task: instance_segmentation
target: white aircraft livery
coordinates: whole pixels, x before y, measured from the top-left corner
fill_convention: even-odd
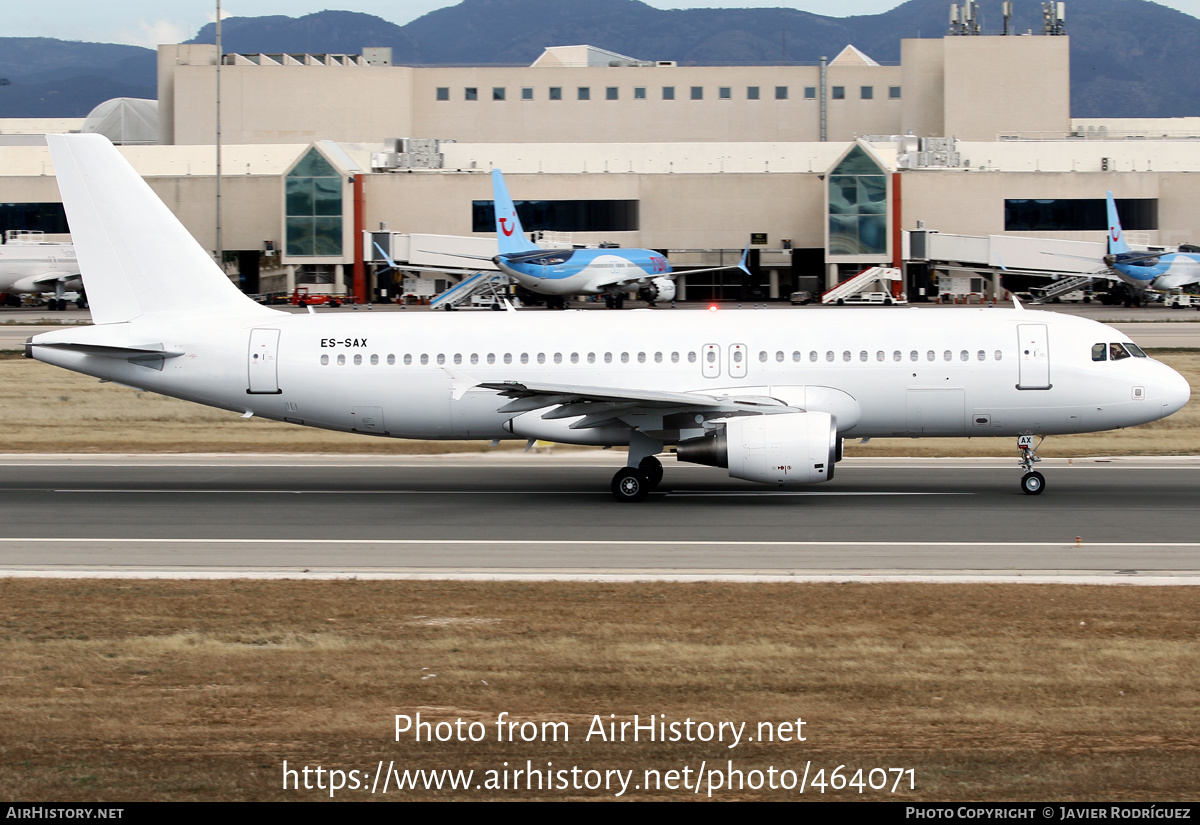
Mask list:
[[[52,301],[51,310],[65,310],[67,302],[63,295],[66,291],[79,289],[81,285],[80,270],[72,244],[11,241],[0,246],[0,293],[31,293],[54,292],[56,296]]]
[[[831,480],[844,437],[907,436],[1020,436],[1025,493],[1041,493],[1045,479],[1034,470],[1033,436],[1106,430],[1155,421],[1180,409],[1190,397],[1188,382],[1109,326],[1076,317],[1015,309],[798,309],[734,311],[528,312],[390,314],[332,313],[291,314],[260,306],[241,294],[107,140],[95,134],[47,137],[96,324],[35,335],[26,345],[27,356],[107,380],[248,415],[373,436],[432,439],[542,439],[565,443],[629,447],[627,463],[612,479],[612,492],[619,501],[640,501],[661,481],[663,469],[657,456],[673,444],[677,460],[726,467],[730,476],[780,486]]]

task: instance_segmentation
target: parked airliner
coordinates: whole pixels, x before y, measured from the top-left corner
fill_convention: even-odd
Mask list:
[[[285,313],[256,304],[239,291],[107,140],[98,134],[47,137],[96,324],[35,335],[26,345],[28,357],[114,382],[249,415],[383,437],[434,439],[543,439],[573,444],[628,446],[627,463],[611,480],[618,501],[640,501],[662,480],[661,453],[673,444],[677,460],[724,467],[734,477],[781,486],[827,481],[833,477],[844,437],[1019,436],[1026,494],[1041,493],[1045,479],[1033,469],[1032,436],[1106,430],[1154,421],[1177,411],[1189,400],[1189,385],[1178,373],[1146,355],[1121,332],[1088,319],[1016,308],[681,311],[445,314]]]
[[[11,240],[0,246],[0,293],[55,293],[55,298],[51,299],[50,310],[65,310],[67,302],[63,293],[81,289],[80,269],[72,244]]]
[[[1149,290],[1164,292],[1177,291],[1184,287],[1200,282],[1200,255],[1180,252],[1172,253],[1157,253],[1133,252],[1125,241],[1112,192],[1108,191],[1107,196],[1108,231],[1107,242],[1107,254],[1103,261],[1123,282],[1138,292]]]
[[[602,248],[598,249],[542,248],[527,238],[500,169],[493,169],[492,174],[498,253],[492,260],[501,271],[530,291],[550,296],[561,307],[571,295],[604,295],[609,307],[621,307],[625,293],[636,290],[641,298],[650,303],[674,300],[677,291],[671,264],[662,253],[645,249]],[[733,269],[739,269],[749,275],[746,263],[749,249],[748,245],[738,265],[689,270],[688,274]]]

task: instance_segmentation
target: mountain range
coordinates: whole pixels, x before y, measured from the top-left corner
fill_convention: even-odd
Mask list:
[[[408,65],[529,65],[547,46],[585,43],[641,59],[674,60],[683,65],[814,63],[823,55],[831,58],[851,43],[879,62],[898,62],[901,38],[944,36],[948,21],[948,0],[909,0],[882,14],[834,18],[786,8],[659,10],[636,0],[464,0],[399,26],[372,15],[346,11],[324,11],[295,18],[280,16],[229,18],[223,21],[223,50],[228,53],[360,53],[365,46],[391,46],[394,63]],[[1146,0],[1090,0],[1067,4],[1067,31],[1071,38],[1072,115],[1078,117],[1163,117],[1200,115],[1200,20]],[[81,117],[101,101],[117,96],[156,97],[155,51],[138,47],[37,38],[0,38],[0,117]],[[1017,0],[1014,32],[1041,32],[1041,2]],[[984,34],[1001,32],[1000,0],[983,0],[981,7]],[[188,43],[214,43],[214,26],[209,23]]]

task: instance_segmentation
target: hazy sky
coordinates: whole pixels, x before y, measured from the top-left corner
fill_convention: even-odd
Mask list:
[[[0,35],[23,37],[40,36],[71,40],[132,44],[153,47],[160,43],[177,42],[191,38],[201,26],[215,18],[216,0],[122,0],[110,3],[91,0],[21,0],[6,4],[0,25]],[[222,0],[223,16],[302,15],[328,8],[369,13],[402,25],[435,9],[455,4],[453,0]],[[801,0],[789,3],[767,0],[649,0],[649,4],[658,8],[733,7],[792,7],[815,13],[836,16],[878,13],[897,6],[901,0]],[[1200,18],[1200,0],[1169,0],[1163,4]],[[1000,0],[982,0],[981,7],[999,6]],[[1071,17],[1069,1],[1067,11],[1068,31]],[[1035,4],[1036,0],[1017,0],[1023,4]]]

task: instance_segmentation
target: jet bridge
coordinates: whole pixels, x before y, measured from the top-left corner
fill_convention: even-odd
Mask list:
[[[907,262],[926,264],[943,275],[940,293],[964,294],[978,291],[964,286],[968,277],[989,280],[993,298],[1002,296],[999,275],[1004,274],[1021,275],[1053,282],[1045,290],[1043,300],[1084,287],[1106,269],[1103,259],[1107,251],[1104,243],[1004,235],[977,236],[959,235],[926,230],[907,231]]]

